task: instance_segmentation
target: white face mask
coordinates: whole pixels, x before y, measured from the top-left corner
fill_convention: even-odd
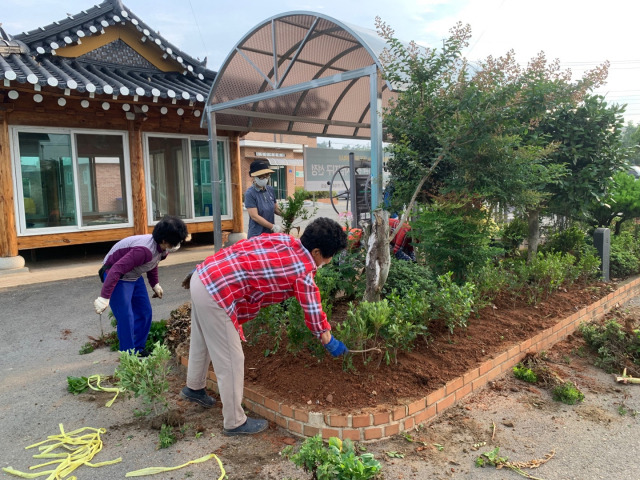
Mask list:
[[[268,184],[269,179],[267,178],[263,179],[259,178],[255,178],[255,183],[258,187],[263,188]]]
[[[180,249],[180,244],[176,245],[176,246],[166,249],[165,252],[169,253],[173,253]]]

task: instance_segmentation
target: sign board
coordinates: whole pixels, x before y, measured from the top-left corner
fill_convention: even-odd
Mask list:
[[[343,150],[320,148],[314,148],[304,147],[304,173],[305,183],[304,188],[308,191],[329,191],[329,184],[335,173],[340,167],[349,167],[349,150]],[[356,165],[360,159],[369,162],[371,159],[371,154],[370,150],[354,150]],[[341,191],[347,188],[342,182],[336,181],[334,184],[334,190]],[[349,179],[348,168],[342,171],[344,179],[348,185]],[[389,155],[385,153],[385,162]],[[369,170],[359,170],[359,172],[365,171]]]

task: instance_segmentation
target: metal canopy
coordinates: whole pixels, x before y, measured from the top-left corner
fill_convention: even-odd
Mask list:
[[[269,18],[255,27],[238,42],[221,67],[213,84],[207,103],[209,112],[216,112],[217,129],[244,132],[261,132],[364,139],[371,139],[370,96],[370,76],[382,68],[378,57],[386,45],[376,32],[347,24],[318,13],[308,12],[289,12]],[[380,86],[383,106],[389,101],[391,87],[387,82]]]
[[[288,12],[270,18],[259,24],[238,42],[219,70],[211,89],[202,123],[208,127],[213,198],[219,198],[218,162],[214,139],[218,130],[245,132],[260,132],[295,135],[371,139],[371,205],[375,210],[382,201],[382,124],[381,113],[391,97],[391,84],[381,81],[382,66],[379,57],[386,45],[375,32],[350,25],[315,12]],[[221,222],[218,204],[214,201],[213,212],[215,249],[221,244]]]

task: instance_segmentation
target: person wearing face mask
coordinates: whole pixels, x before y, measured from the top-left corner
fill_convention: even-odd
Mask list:
[[[252,184],[245,193],[244,202],[246,208],[249,215],[249,226],[247,234],[247,238],[251,238],[264,233],[278,233],[282,232],[282,228],[275,223],[275,214],[280,215],[279,207],[276,201],[276,197],[274,189],[268,183],[270,175],[274,170],[270,169],[267,159],[258,159],[251,162],[249,173],[252,180]]]
[[[336,221],[322,217],[316,219],[307,226],[299,239],[287,234],[262,235],[241,241],[210,256],[185,278],[182,285],[191,290],[191,331],[187,382],[180,394],[182,398],[206,407],[212,407],[216,401],[205,392],[206,380],[209,363],[213,363],[221,400],[225,436],[256,434],[267,428],[268,422],[263,419],[248,418],[242,408],[244,373],[244,356],[240,342],[245,341],[242,324],[256,317],[261,308],[294,297],[298,300],[304,313],[305,324],[333,357],[348,353],[346,346],[331,335],[331,327],[323,310],[319,290],[314,280],[317,269],[330,262],[333,256],[347,246],[347,235]]]
[[[148,355],[145,346],[151,325],[152,317],[152,310],[142,274],[146,273],[148,282],[153,291],[153,298],[162,298],[163,290],[158,281],[158,263],[166,258],[169,253],[177,251],[180,247],[181,243],[190,239],[185,223],[177,217],[166,216],[155,225],[152,234],[130,236],[121,240],[115,244],[104,258],[103,265],[99,272],[100,279],[103,283],[100,295],[94,302],[95,312],[101,314],[109,305],[117,321],[117,331],[120,351],[133,350],[142,356]]]

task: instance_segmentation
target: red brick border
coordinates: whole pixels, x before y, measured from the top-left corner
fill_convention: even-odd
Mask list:
[[[480,389],[488,383],[508,371],[522,359],[526,353],[548,349],[574,332],[580,323],[601,317],[618,304],[623,304],[640,293],[640,278],[636,278],[605,297],[569,316],[531,338],[510,347],[505,351],[498,353],[494,358],[487,360],[423,398],[405,404],[388,407],[388,410],[377,408],[369,413],[347,414],[312,412],[279,403],[251,388],[244,387],[244,403],[248,409],[297,435],[310,436],[321,434],[324,439],[334,436],[359,441],[375,441],[412,429],[418,424],[432,420],[440,413],[471,393]],[[217,392],[216,375],[210,370],[206,386]],[[187,357],[179,357],[179,363],[186,366],[188,361]]]

